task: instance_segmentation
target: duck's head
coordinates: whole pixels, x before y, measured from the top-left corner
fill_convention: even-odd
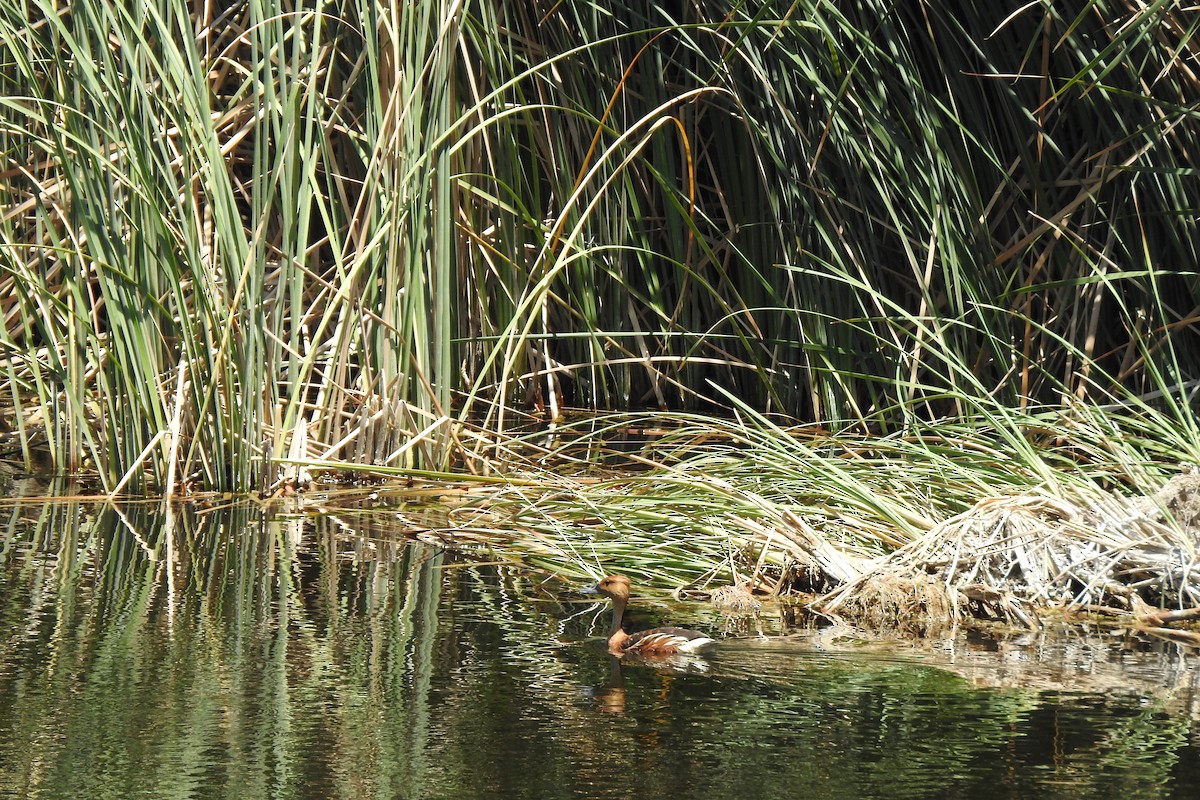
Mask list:
[[[631,583],[629,579],[620,575],[613,575],[604,578],[596,583],[581,589],[582,593],[603,595],[611,599],[629,599]]]

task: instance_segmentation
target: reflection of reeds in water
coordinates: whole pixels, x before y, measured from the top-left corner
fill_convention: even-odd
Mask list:
[[[418,786],[426,766],[430,683],[435,664],[441,556],[435,549],[394,538],[365,547],[328,523],[266,518],[258,508],[243,506],[199,514],[186,506],[169,509],[171,525],[157,508],[56,504],[10,507],[0,562],[3,600],[25,646],[9,654],[6,668],[25,677],[5,688],[24,746],[9,768],[36,776],[35,764],[72,764],[72,770],[42,772],[36,779],[53,795],[55,786],[90,785],[142,775],[209,775],[224,759],[238,765],[238,775],[227,775],[227,792],[243,797],[271,796],[301,780],[323,783],[358,780],[351,765],[364,755],[362,736],[393,749],[388,780],[395,785]],[[122,749],[142,741],[142,758],[125,766],[99,762],[81,766],[81,755]],[[400,705],[406,712],[390,724],[377,718],[378,709]],[[367,784],[378,782],[379,760],[371,754]],[[62,736],[45,735],[61,726]]]

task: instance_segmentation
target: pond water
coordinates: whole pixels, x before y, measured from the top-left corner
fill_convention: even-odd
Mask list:
[[[181,510],[167,518],[140,507],[114,508],[61,502],[0,508],[0,797],[41,798],[644,798],[1195,797],[1200,785],[1200,731],[1190,695],[1191,656],[1166,650],[1119,655],[1135,678],[1118,691],[1052,689],[1062,664],[1036,689],[986,689],[930,662],[928,653],[837,646],[818,635],[727,639],[707,660],[676,670],[613,662],[601,641],[607,610],[570,594],[553,576],[411,540],[386,514],[265,517],[256,509]],[[720,632],[721,620],[646,592],[635,625],[663,616]],[[1156,689],[1153,675],[1175,675]]]

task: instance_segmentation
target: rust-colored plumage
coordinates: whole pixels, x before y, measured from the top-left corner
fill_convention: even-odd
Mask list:
[[[580,591],[590,594],[599,594],[609,598],[614,606],[608,646],[610,652],[617,655],[638,654],[649,656],[663,656],[696,652],[714,644],[715,640],[697,631],[674,627],[659,627],[630,634],[623,630],[623,616],[630,594],[631,583],[627,577],[613,574]]]

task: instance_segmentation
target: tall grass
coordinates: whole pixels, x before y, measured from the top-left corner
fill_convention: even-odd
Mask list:
[[[105,486],[248,488],[270,484],[284,464],[301,460],[482,470],[491,451],[457,435],[455,420],[472,418],[496,433],[523,407],[734,409],[736,403],[859,430],[902,433],[931,419],[999,419],[1007,409],[1147,404],[1181,440],[1197,433],[1189,396],[1200,362],[1193,320],[1197,303],[1197,21],[1177,2],[1038,3],[1022,6],[796,2],[607,5],[428,1],[388,7],[369,2],[208,4],[0,0],[0,387],[6,432],[29,467],[95,471]]]

